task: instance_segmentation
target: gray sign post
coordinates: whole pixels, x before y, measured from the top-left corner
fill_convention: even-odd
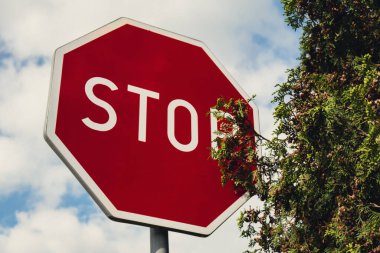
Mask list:
[[[153,253],[169,253],[168,233],[169,232],[165,229],[161,228],[150,228],[150,252]]]

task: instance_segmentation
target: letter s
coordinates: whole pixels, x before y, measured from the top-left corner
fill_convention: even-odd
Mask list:
[[[111,105],[95,96],[93,92],[94,86],[98,84],[106,86],[113,91],[119,88],[111,81],[107,79],[100,77],[93,77],[88,80],[85,85],[85,92],[90,101],[96,105],[103,108],[107,112],[109,117],[107,122],[103,123],[98,123],[93,121],[88,117],[82,119],[83,123],[88,127],[94,130],[99,131],[107,131],[112,129],[116,125],[117,119],[116,113],[114,109]]]

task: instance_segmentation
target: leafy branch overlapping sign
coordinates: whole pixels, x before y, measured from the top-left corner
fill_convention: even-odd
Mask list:
[[[303,30],[300,45],[301,52],[299,66],[288,71],[288,81],[277,86],[273,101],[276,106],[274,116],[278,124],[272,138],[267,140],[255,133],[248,119],[248,105],[241,101],[220,99],[215,108],[233,116],[219,115],[220,119],[225,118],[221,126],[220,137],[215,140],[218,145],[211,155],[218,160],[222,175],[222,183],[233,182],[236,191],[247,191],[252,195],[257,195],[263,202],[262,207],[243,211],[238,222],[242,236],[249,239],[249,246],[254,247],[254,251],[275,252],[380,252],[380,90],[379,79],[380,73],[379,54],[380,28],[380,6],[377,0],[331,1],[282,0],[288,24],[294,28]],[[266,156],[257,156],[255,137],[266,150]]]

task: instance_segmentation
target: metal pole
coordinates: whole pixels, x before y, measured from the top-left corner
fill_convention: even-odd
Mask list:
[[[150,252],[153,253],[169,253],[169,252],[168,231],[166,229],[158,228],[150,228]]]

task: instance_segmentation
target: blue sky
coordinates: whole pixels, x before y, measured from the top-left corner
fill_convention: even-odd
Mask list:
[[[203,41],[211,50],[243,88],[250,94],[256,94],[260,113],[261,132],[268,137],[274,128],[272,115],[273,107],[270,103],[275,84],[286,80],[285,70],[297,64],[299,34],[286,26],[279,1],[263,0],[243,0],[229,1],[225,0],[191,1],[166,0],[160,1],[134,0],[100,1],[96,0],[70,1],[42,0],[0,1],[0,213],[0,252],[8,253],[59,252],[149,252],[149,229],[132,225],[118,223],[108,220],[65,166],[48,147],[42,136],[50,77],[52,55],[55,49],[95,29],[120,17],[127,17]],[[238,212],[207,239],[170,232],[170,251],[175,252],[243,252],[248,242],[240,238],[236,223]],[[258,204],[252,199],[245,207]]]

